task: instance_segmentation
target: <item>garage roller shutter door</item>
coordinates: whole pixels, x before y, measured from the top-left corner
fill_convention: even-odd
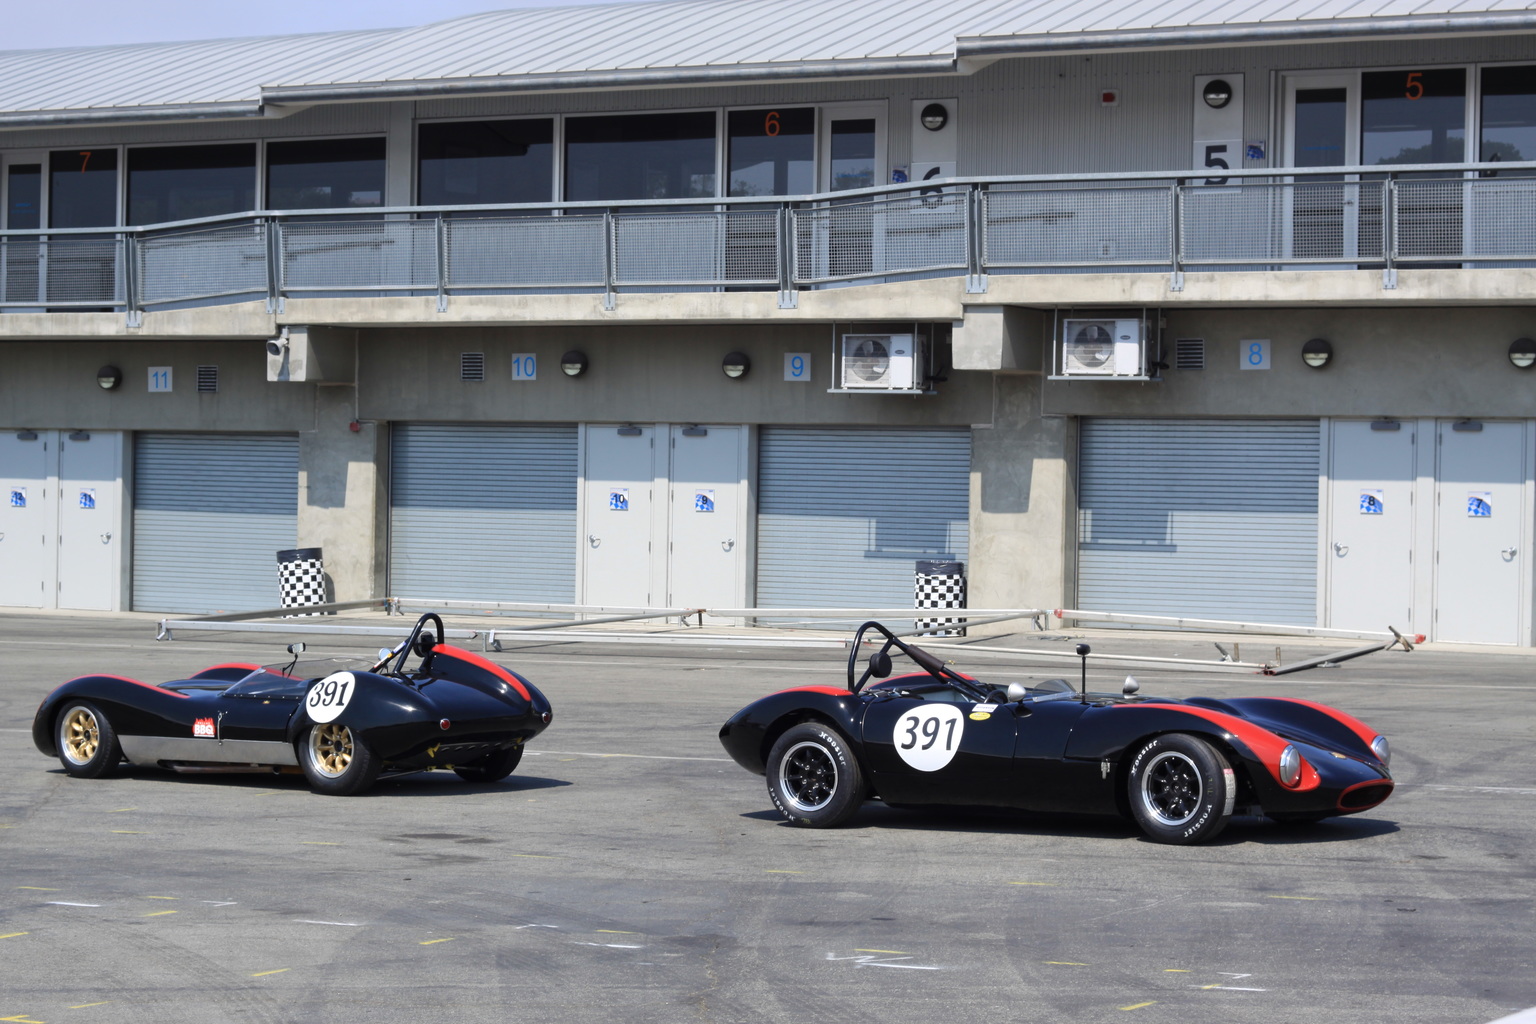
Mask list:
[[[1091,610],[1307,625],[1316,624],[1319,430],[1317,420],[1271,421],[1084,419],[1081,429],[1079,507],[1078,607]]]
[[[913,600],[914,562],[919,559],[967,560],[970,439],[969,429],[869,428],[814,429],[766,427],[761,432],[759,455],[757,605],[765,607],[907,607]]]
[[[390,594],[405,597],[567,603],[574,602],[577,490],[577,431],[574,425],[399,424],[393,430],[390,527]]]
[[[296,546],[298,451],[296,434],[205,435],[143,432],[135,436],[132,603],[135,610],[199,613],[269,609],[281,605],[276,552]]]

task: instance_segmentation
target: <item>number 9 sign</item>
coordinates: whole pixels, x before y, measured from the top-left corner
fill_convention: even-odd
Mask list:
[[[336,719],[346,708],[355,690],[356,680],[352,672],[336,672],[318,682],[309,690],[305,702],[306,712],[315,723],[327,723]]]
[[[952,704],[936,703],[916,708],[901,715],[897,721],[893,733],[893,743],[898,754],[904,762],[919,771],[928,772],[940,770],[949,764],[958,750],[964,733],[965,721],[958,707]]]

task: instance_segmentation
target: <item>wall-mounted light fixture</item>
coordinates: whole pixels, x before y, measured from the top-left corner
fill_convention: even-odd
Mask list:
[[[708,436],[709,431],[707,427],[696,425],[689,425],[684,427],[681,432],[684,437],[697,437]]]
[[[17,432],[15,436],[18,441],[34,441],[38,440],[38,434],[32,430],[25,429]]]
[[[640,427],[629,424],[618,427],[616,432],[618,436],[641,436],[643,432]]]
[[[1232,98],[1232,87],[1225,79],[1214,79],[1206,83],[1202,91],[1202,98],[1207,105],[1214,109],[1220,109],[1228,105]]]
[[[68,435],[68,440],[74,442],[84,442],[91,440],[91,434],[83,430],[75,430]]]
[[[1307,365],[1319,370],[1329,364],[1333,355],[1333,348],[1329,341],[1319,338],[1315,338],[1306,342],[1302,349],[1302,358]]]
[[[749,372],[751,365],[750,359],[745,353],[734,351],[725,356],[722,362],[722,370],[727,377],[734,379],[742,378]]]
[[[103,390],[112,390],[118,387],[121,383],[123,375],[120,369],[111,365],[106,365],[99,369],[96,376],[96,381]]]
[[[1483,431],[1484,427],[1482,422],[1468,418],[1453,422],[1452,427],[1453,431],[1458,432],[1479,433]]]
[[[582,352],[575,349],[567,352],[561,357],[560,366],[563,373],[571,377],[579,376],[586,371],[589,365],[588,357]]]
[[[920,114],[920,122],[925,129],[934,132],[941,130],[947,125],[949,114],[944,104],[935,102],[925,105]]]
[[[1511,343],[1508,350],[1508,358],[1512,365],[1520,369],[1530,369],[1536,362],[1536,342],[1529,338],[1520,338]]]

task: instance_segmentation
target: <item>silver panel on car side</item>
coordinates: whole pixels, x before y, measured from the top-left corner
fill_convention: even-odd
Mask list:
[[[227,740],[220,742],[211,738],[136,736],[122,735],[119,740],[126,759],[136,764],[154,764],[161,761],[204,762],[298,766],[295,748],[281,741]]]

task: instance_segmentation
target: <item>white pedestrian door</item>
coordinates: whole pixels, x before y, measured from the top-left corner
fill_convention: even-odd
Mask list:
[[[121,435],[111,432],[65,434],[59,434],[58,591],[58,607],[72,609],[113,610],[120,576],[122,543],[119,533],[119,487],[122,454]]]
[[[1383,631],[1390,625],[1404,632],[1414,632],[1413,590],[1414,570],[1413,557],[1416,430],[1413,422],[1335,421],[1332,428],[1327,564],[1329,624],[1332,628]]]
[[[1526,470],[1531,458],[1522,422],[1442,422],[1438,425],[1435,586],[1436,618],[1434,640],[1513,644],[1521,642],[1523,564],[1522,533],[1530,511],[1524,506]]]
[[[656,483],[655,427],[593,425],[586,428],[583,482],[584,532],[583,604],[640,608],[661,604],[660,596],[652,582],[653,493]]]
[[[670,528],[667,606],[717,608],[734,606],[742,599],[745,567],[745,428],[738,426],[685,427],[673,425],[670,432]]]
[[[0,484],[4,489],[0,517],[0,607],[50,607],[54,604],[55,536],[57,483],[52,466],[57,440],[54,431],[12,431],[0,436]]]

